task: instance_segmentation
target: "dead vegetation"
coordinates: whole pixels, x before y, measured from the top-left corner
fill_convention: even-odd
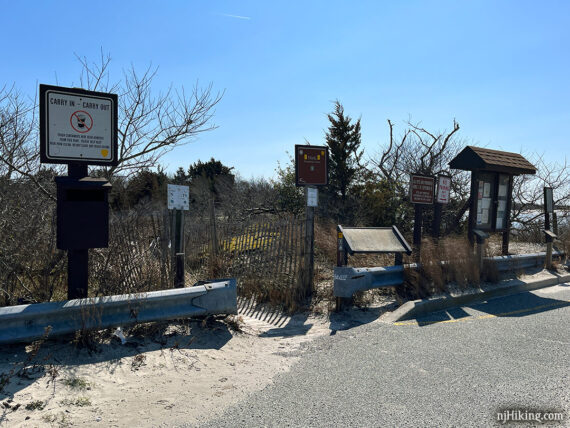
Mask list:
[[[412,264],[407,264],[404,273],[405,280],[403,285],[395,288],[399,297],[412,300],[449,292],[451,287],[464,290],[470,287],[477,287],[483,282],[489,282],[493,283],[499,281],[499,273],[493,262],[485,261],[482,270],[479,266],[479,262],[473,249],[465,238],[461,236],[449,236],[436,241],[429,239],[423,239],[420,252],[419,266]],[[490,256],[494,253],[487,253],[486,256]]]

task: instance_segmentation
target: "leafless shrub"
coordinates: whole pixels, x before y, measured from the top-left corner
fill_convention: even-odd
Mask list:
[[[63,251],[56,249],[55,234],[55,203],[27,179],[17,180],[0,180],[0,235],[0,305],[12,305],[20,303],[32,303],[45,301],[60,297],[65,283],[66,261]],[[47,173],[39,178],[45,188],[53,187],[52,176]]]
[[[164,224],[164,216],[161,210],[148,203],[142,203],[132,209],[125,211],[112,212],[110,220],[109,248],[91,250],[90,265],[90,287],[92,295],[99,296],[122,294],[132,294],[166,288],[171,284],[170,261],[170,251],[164,240],[169,238],[164,236],[169,224]]]
[[[554,204],[556,211],[556,221],[559,230],[570,225],[570,168],[566,162],[547,162],[541,155],[529,155],[530,160],[537,168],[537,175],[523,175],[515,177],[513,184],[513,206],[511,214],[511,220],[517,232],[517,239],[527,242],[543,242],[544,216],[543,210],[544,196],[544,187],[552,187]],[[551,231],[554,227],[554,218],[551,222]]]

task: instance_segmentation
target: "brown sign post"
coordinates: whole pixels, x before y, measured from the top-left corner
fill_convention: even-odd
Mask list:
[[[328,184],[328,147],[322,146],[295,145],[295,164],[296,186],[322,186]]]
[[[416,174],[412,174],[410,177],[410,202],[414,204],[415,213],[414,218],[413,244],[416,248],[416,257],[419,257],[419,248],[421,244],[421,230],[423,218],[423,212],[422,214],[423,205],[432,205],[434,200],[434,196],[435,178],[432,176],[428,176]]]
[[[302,282],[305,289],[305,295],[308,296],[312,293],[312,281],[314,266],[314,215],[316,203],[309,190],[318,186],[323,186],[328,184],[328,146],[321,146],[295,145],[295,164],[296,186],[305,186],[306,214],[305,241],[304,246],[304,265]]]

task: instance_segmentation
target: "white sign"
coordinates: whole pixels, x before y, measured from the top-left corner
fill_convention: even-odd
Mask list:
[[[317,207],[318,205],[318,192],[317,188],[308,187],[307,190],[307,206],[310,207]]]
[[[116,110],[117,96],[113,94],[107,94],[70,88],[64,88],[40,85],[41,104],[42,162],[63,163],[78,161],[92,162],[98,164],[115,164],[117,160],[116,147]]]
[[[185,210],[189,210],[189,186],[175,185],[167,184],[168,198],[168,209]]]
[[[438,176],[438,185],[437,202],[444,204],[449,203],[450,199],[451,177],[445,176]]]

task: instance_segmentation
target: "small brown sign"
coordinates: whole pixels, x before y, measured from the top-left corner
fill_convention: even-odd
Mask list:
[[[296,186],[320,186],[328,184],[328,147],[324,146],[315,146],[295,145],[295,162]]]
[[[411,203],[418,204],[433,204],[434,198],[434,189],[435,181],[434,177],[430,176],[415,175],[411,175],[410,180],[410,199]]]

